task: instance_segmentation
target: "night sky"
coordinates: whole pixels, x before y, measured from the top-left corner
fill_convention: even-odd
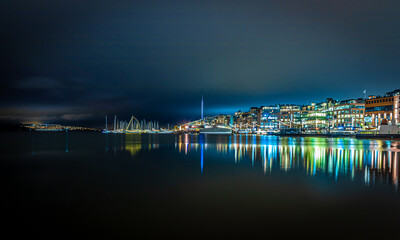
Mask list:
[[[105,114],[112,116],[116,114],[122,119],[128,119],[132,114],[139,118],[154,119],[164,123],[172,123],[199,118],[201,94],[205,99],[205,114],[232,113],[237,110],[246,110],[250,107],[280,103],[302,103],[323,101],[327,98],[346,99],[363,97],[363,90],[367,89],[367,94],[380,94],[400,88],[400,0],[334,0],[206,1],[119,1],[89,0],[83,1],[65,0],[6,0],[0,2],[1,56],[0,118],[4,121],[35,121],[68,123],[97,126],[103,124]]]

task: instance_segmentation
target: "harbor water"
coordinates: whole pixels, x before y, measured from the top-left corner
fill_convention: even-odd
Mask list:
[[[138,236],[145,233],[147,237],[175,235],[204,236],[230,236],[274,233],[288,235],[295,233],[307,235],[325,236],[334,234],[344,236],[371,236],[398,235],[396,228],[400,222],[399,173],[400,169],[400,141],[344,138],[290,137],[246,135],[113,134],[105,134],[93,132],[1,132],[0,159],[3,218],[7,221],[3,227],[6,232],[17,226],[22,231],[47,236],[89,236],[109,234],[113,236]]]

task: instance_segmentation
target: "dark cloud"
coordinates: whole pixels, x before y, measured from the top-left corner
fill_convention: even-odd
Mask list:
[[[231,111],[235,108],[278,103],[303,103],[322,100],[328,97],[341,98],[361,97],[364,89],[371,93],[379,94],[398,88],[400,53],[400,32],[399,1],[346,0],[214,1],[16,1],[1,2],[0,27],[3,36],[0,41],[3,65],[2,76],[3,86],[0,90],[0,105],[3,118],[29,118],[28,114],[45,116],[54,120],[102,121],[104,114],[116,114],[128,118],[131,114],[173,122],[186,118],[196,118],[202,91],[206,96],[206,112],[213,114],[221,110]],[[69,109],[65,117],[60,113],[51,112],[48,108]]]

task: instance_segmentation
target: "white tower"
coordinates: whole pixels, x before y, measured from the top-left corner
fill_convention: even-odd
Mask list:
[[[203,120],[203,96],[202,94],[201,107],[201,120]]]

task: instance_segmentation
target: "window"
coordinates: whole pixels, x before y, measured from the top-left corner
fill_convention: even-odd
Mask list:
[[[392,111],[393,109],[393,105],[389,105],[391,106],[385,106],[371,107],[367,107],[365,111],[367,112],[382,111]]]

